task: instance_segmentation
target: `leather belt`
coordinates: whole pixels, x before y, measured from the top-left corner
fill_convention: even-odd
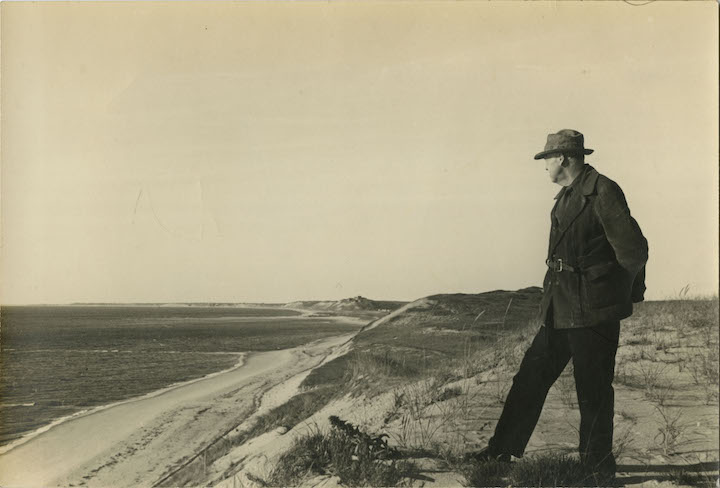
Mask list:
[[[546,264],[552,271],[557,272],[567,271],[575,273],[575,272],[579,273],[580,269],[576,266],[572,266],[564,262],[562,258],[557,258],[553,259],[547,259]]]

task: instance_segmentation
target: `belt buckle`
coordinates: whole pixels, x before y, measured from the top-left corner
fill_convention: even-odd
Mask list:
[[[547,258],[546,263],[551,270],[555,272],[562,272],[563,270],[563,263],[562,258],[558,258],[556,259],[548,259]]]

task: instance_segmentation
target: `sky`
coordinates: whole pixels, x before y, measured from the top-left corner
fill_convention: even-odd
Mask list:
[[[549,181],[542,161],[533,161],[549,134],[568,127],[584,132],[586,146],[596,151],[586,161],[619,184],[649,243],[648,299],[674,298],[686,284],[694,296],[718,293],[718,19],[716,2],[657,2],[640,6],[622,2],[185,2],[5,2],[1,3],[1,207],[0,304],[217,301],[282,302],[303,299],[337,299],[359,295],[377,299],[412,300],[436,293],[473,293],[540,285],[545,271],[550,210],[559,187]]]

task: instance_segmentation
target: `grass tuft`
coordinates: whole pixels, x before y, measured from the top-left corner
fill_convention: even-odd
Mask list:
[[[704,472],[687,467],[680,467],[670,472],[670,481],[677,485],[704,488],[712,488],[717,486],[717,478]]]
[[[390,459],[392,452],[384,441],[384,435],[374,436],[362,432],[354,426],[337,418],[332,418],[332,427],[329,432],[313,432],[297,439],[290,449],[281,456],[269,478],[265,484],[269,486],[296,486],[311,476],[330,474],[339,477],[341,483],[346,486],[398,486],[406,476],[410,475],[416,470],[411,462]]]
[[[512,471],[513,485],[526,486],[598,486],[594,479],[577,459],[567,455],[559,454],[551,454],[518,462]]]
[[[507,486],[510,484],[508,480],[510,472],[513,466],[508,463],[503,463],[496,461],[483,462],[485,463],[467,464],[461,468],[461,473],[465,478],[466,482],[465,486],[476,487],[484,487]]]
[[[300,393],[292,397],[285,403],[275,408],[258,418],[256,422],[243,441],[281,426],[291,428],[307,418],[329,403],[335,396],[338,392],[333,388],[327,387],[323,387]]]
[[[524,459],[515,463],[489,462],[465,465],[462,471],[466,481],[465,486],[480,487],[511,486],[544,487],[579,486],[607,486],[608,480],[599,479],[596,475],[588,471],[576,458],[561,454],[550,454],[532,458]]]

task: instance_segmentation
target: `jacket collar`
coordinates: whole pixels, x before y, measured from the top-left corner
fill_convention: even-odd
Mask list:
[[[577,188],[586,196],[593,194],[596,190],[596,185],[599,174],[593,167],[588,164],[585,164],[583,170],[576,178],[571,185],[573,189]],[[568,187],[564,187],[553,197],[557,200],[564,194]]]

